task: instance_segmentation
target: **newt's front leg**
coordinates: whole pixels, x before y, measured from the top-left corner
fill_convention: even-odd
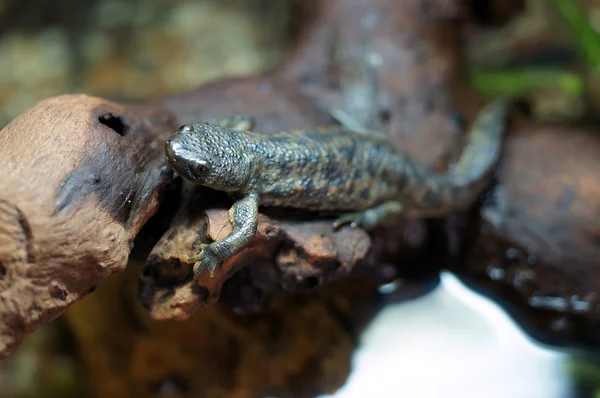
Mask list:
[[[259,199],[257,194],[250,194],[236,201],[229,211],[229,218],[234,230],[228,236],[221,240],[208,244],[200,244],[201,252],[197,255],[190,257],[190,262],[195,262],[194,267],[194,278],[197,279],[202,270],[206,268],[209,270],[211,277],[213,277],[217,265],[221,262],[240,252],[251,240],[255,235],[258,223],[258,205]]]

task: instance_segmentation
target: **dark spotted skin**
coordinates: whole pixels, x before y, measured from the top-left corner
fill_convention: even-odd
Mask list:
[[[489,178],[500,153],[503,133],[510,106],[509,100],[500,99],[489,104],[476,119],[469,134],[466,146],[459,161],[446,173],[435,173],[398,150],[383,135],[348,131],[341,128],[289,131],[266,134],[253,133],[254,121],[251,116],[238,116],[215,123],[197,123],[181,127],[166,143],[166,155],[168,163],[178,174],[194,183],[230,193],[235,202],[229,212],[234,231],[223,240],[202,245],[200,254],[192,256],[190,260],[196,262],[195,275],[205,268],[209,269],[212,275],[218,263],[242,250],[256,233],[259,205],[292,207],[318,211],[331,211],[344,213],[333,223],[334,229],[349,224],[354,227],[372,228],[385,219],[401,215],[413,217],[440,217],[452,211],[463,210],[470,206],[489,182]]]

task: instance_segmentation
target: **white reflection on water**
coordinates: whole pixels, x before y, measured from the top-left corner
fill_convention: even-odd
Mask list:
[[[389,397],[426,398],[458,397],[463,398],[568,398],[570,394],[570,379],[565,368],[567,354],[539,346],[525,335],[497,304],[467,288],[452,274],[444,273],[439,287],[428,295],[415,300],[388,306],[375,319],[362,336],[361,345],[354,355],[352,371],[345,386],[336,393],[320,398],[385,398]]]

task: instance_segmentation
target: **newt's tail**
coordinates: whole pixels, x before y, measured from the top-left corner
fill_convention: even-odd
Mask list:
[[[450,169],[448,175],[454,185],[469,185],[480,180],[491,173],[499,160],[503,144],[503,138],[507,125],[507,120],[514,100],[506,98],[501,98],[493,101],[482,109],[477,117],[474,121],[468,136],[466,145],[460,158]]]
[[[493,101],[484,107],[474,121],[467,138],[467,142],[459,160],[444,174],[439,174],[434,178],[424,179],[427,183],[423,190],[416,192],[415,202],[422,205],[421,216],[426,217],[430,212],[432,216],[441,211],[462,210],[470,206],[490,183],[502,151],[504,134],[507,128],[507,124],[514,99],[500,98]]]

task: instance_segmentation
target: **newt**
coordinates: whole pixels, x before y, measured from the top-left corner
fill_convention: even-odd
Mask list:
[[[340,215],[333,223],[333,228],[338,229],[344,225],[372,229],[386,220],[401,216],[423,218],[442,217],[453,211],[465,210],[470,207],[490,182],[494,167],[500,156],[505,127],[510,111],[510,100],[498,99],[488,104],[476,117],[467,136],[466,144],[458,161],[444,173],[434,172],[395,147],[383,134],[373,134],[351,130],[342,127],[262,133],[254,132],[255,119],[251,116],[239,115],[214,123],[200,122],[182,126],[165,143],[165,153],[168,164],[177,174],[195,184],[226,192],[234,202],[229,211],[229,219],[234,229],[226,238],[215,242],[201,244],[198,252],[191,255],[189,261],[194,263],[194,278],[206,267],[213,277],[217,264],[241,251],[256,234],[259,206],[273,206],[332,212]]]

